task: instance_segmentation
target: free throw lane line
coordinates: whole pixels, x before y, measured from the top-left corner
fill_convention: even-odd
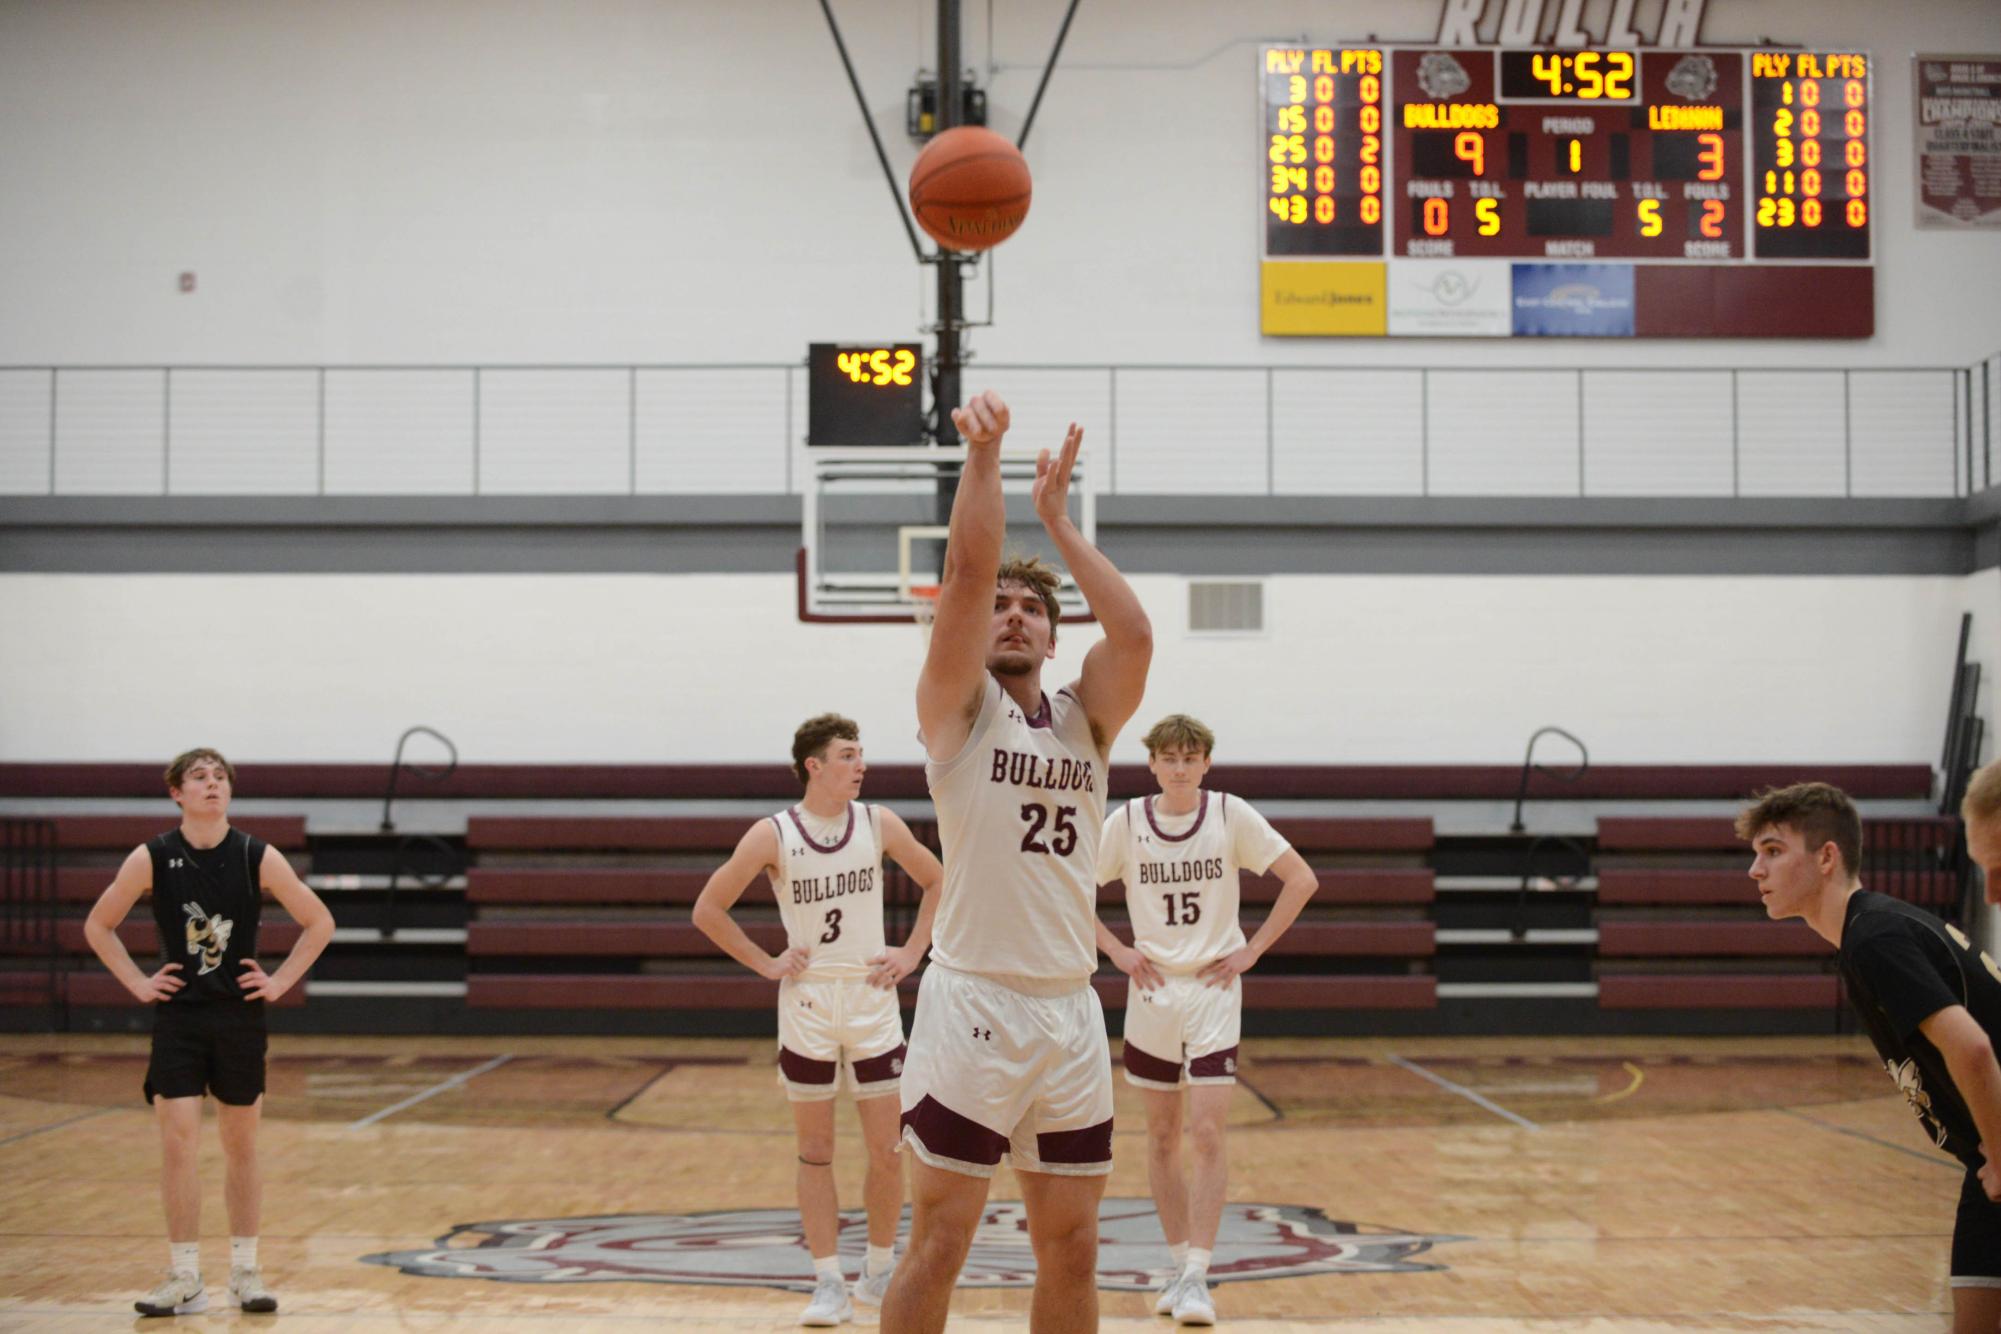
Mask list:
[[[1443,1077],[1392,1052],[1388,1057],[1389,1062],[1468,1100],[1501,1118],[1530,1131],[1538,1131],[1542,1129],[1538,1124],[1500,1106],[1473,1090]]]
[[[347,1129],[356,1130],[368,1127],[400,1112],[465,1083],[512,1060],[511,1054],[502,1054],[472,1069],[461,1072],[427,1089],[352,1123]]]

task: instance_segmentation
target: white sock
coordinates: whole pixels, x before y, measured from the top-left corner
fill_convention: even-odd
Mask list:
[[[182,1272],[200,1277],[199,1242],[179,1243],[170,1243],[170,1268],[176,1272]]]
[[[1188,1278],[1205,1279],[1212,1257],[1212,1250],[1190,1247],[1187,1252],[1182,1275]]]
[[[838,1255],[824,1257],[816,1257],[813,1262],[817,1277],[824,1278],[828,1277],[841,1278],[842,1272]]]
[[[1169,1247],[1171,1258],[1177,1274],[1185,1267],[1189,1246],[1187,1242],[1173,1244]]]
[[[231,1236],[231,1268],[255,1268],[257,1264],[258,1237],[254,1236],[245,1237]]]
[[[878,1276],[889,1271],[894,1264],[894,1247],[869,1244],[867,1248],[864,1270],[866,1276]]]

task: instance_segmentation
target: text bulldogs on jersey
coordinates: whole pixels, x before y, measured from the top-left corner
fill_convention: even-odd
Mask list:
[[[867,867],[853,871],[830,876],[793,879],[791,883],[792,901],[796,904],[815,903],[849,895],[870,892],[875,889],[876,867]]]
[[[1139,883],[1143,885],[1184,883],[1194,881],[1221,879],[1224,874],[1224,862],[1221,857],[1166,863],[1143,861],[1138,862]]]
[[[996,783],[1007,783],[1028,788],[1057,791],[1088,790],[1094,786],[1094,765],[1088,761],[1047,757],[995,748],[989,781]]]

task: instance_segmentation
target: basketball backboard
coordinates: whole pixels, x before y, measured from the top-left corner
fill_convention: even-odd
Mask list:
[[[811,471],[803,497],[801,547],[798,563],[798,616],[804,622],[910,623],[924,601],[919,592],[939,584],[952,488],[967,452],[961,447],[822,448],[805,451]],[[1055,553],[1032,510],[1030,495],[1037,462],[1034,453],[1002,453],[1001,470],[1009,522],[1009,551],[1054,558]],[[1087,540],[1096,541],[1096,498],[1089,456],[1080,456],[1072,477],[1070,513]],[[1065,621],[1094,619],[1067,573],[1059,595]]]

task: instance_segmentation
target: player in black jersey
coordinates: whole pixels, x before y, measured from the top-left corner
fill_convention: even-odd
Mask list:
[[[261,1280],[256,1251],[263,1188],[256,1142],[265,1082],[265,1006],[297,985],[333,935],[332,914],[275,849],[227,823],[235,770],[214,750],[196,749],[177,757],[165,772],[167,789],[183,813],[180,826],[133,850],[90,912],[84,935],[100,959],[139,1001],[157,1007],[144,1095],[154,1106],[163,1144],[162,1195],[171,1249],[168,1279],[134,1307],[142,1315],[174,1315],[204,1310],[209,1303],[199,1273],[200,1188],[197,1161],[203,1094],[214,1093],[226,1165],[225,1194],[231,1230],[231,1299],[247,1312],[274,1312],[277,1302]],[[268,974],[255,957],[263,890],[271,893],[304,931],[282,967]],[[132,960],[116,930],[149,889],[162,949],[161,965],[149,975]]]
[[[1825,783],[1806,783],[1763,793],[1736,820],[1737,833],[1751,842],[1756,856],[1750,870],[1771,919],[1799,917],[1836,947],[1838,967],[1849,995],[1887,1069],[1934,1143],[1966,1166],[1950,1257],[1956,1334],[1992,1334],[2001,1329],[2001,1168],[1993,1159],[2001,1150],[2001,1064],[1997,1064],[1994,1040],[2001,1032],[2001,969],[1955,926],[1902,901],[1861,888],[1858,872],[1862,845],[1862,821],[1846,793]]]

